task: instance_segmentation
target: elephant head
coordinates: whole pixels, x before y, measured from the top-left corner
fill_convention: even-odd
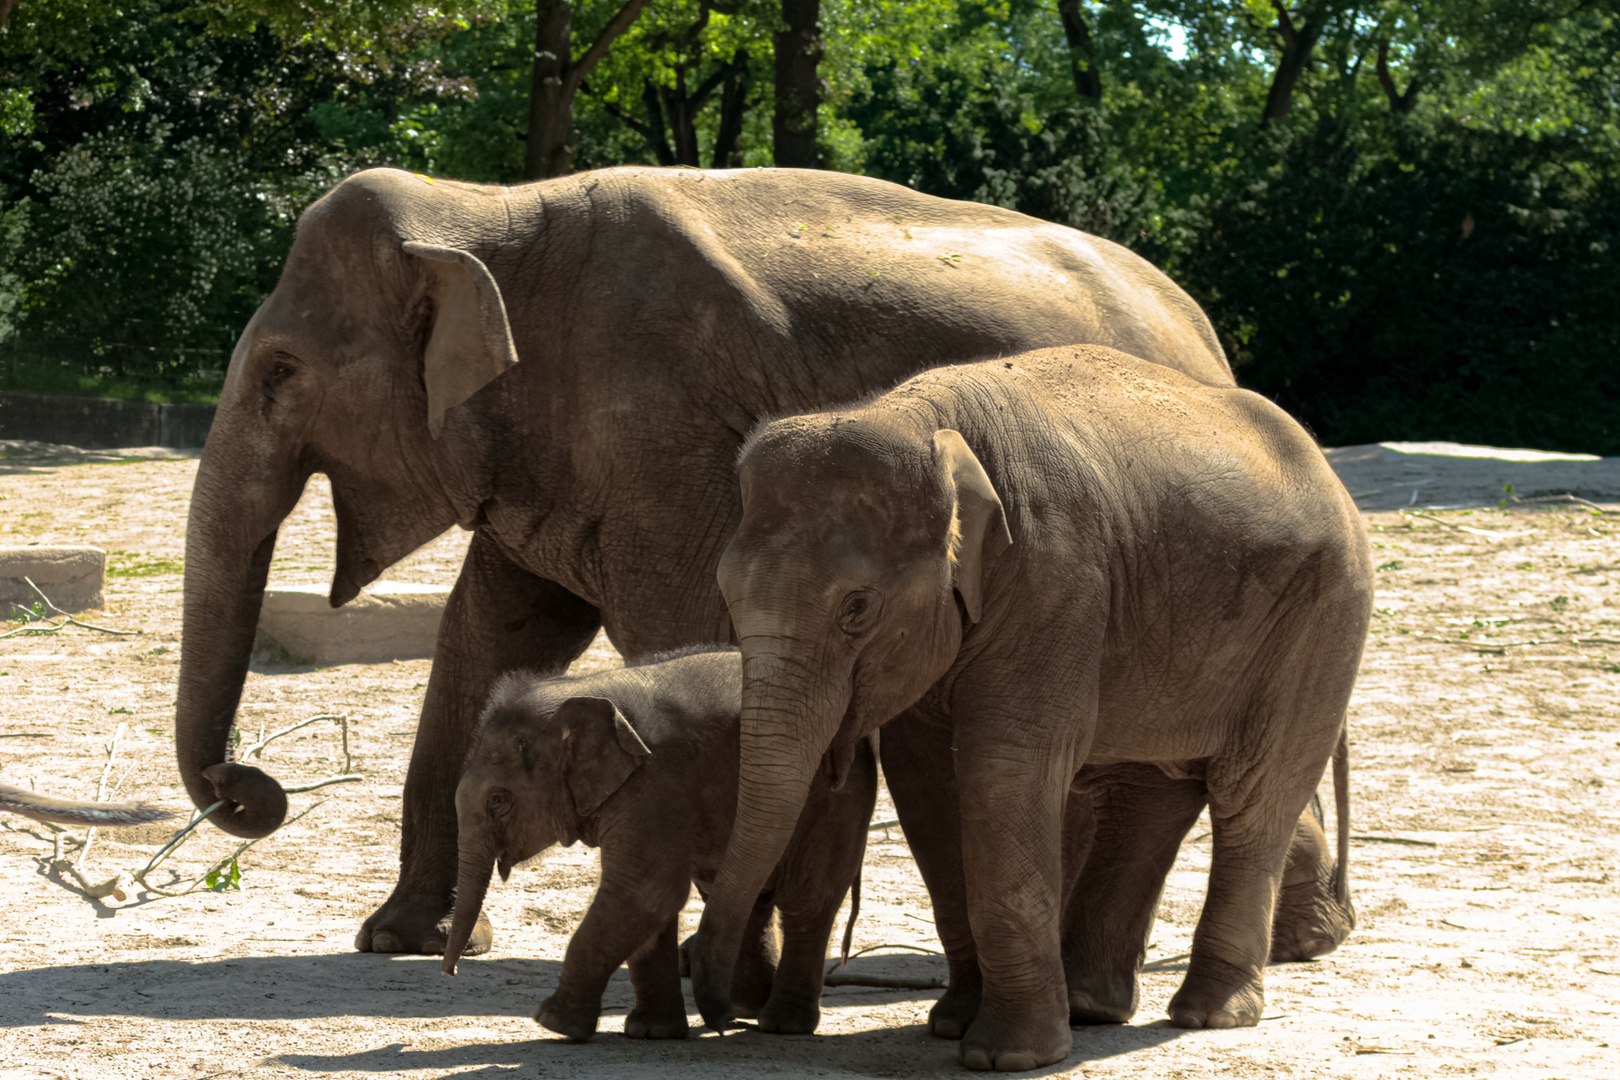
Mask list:
[[[723,1019],[725,980],[750,905],[783,852],[818,769],[834,787],[842,782],[858,740],[917,701],[951,666],[961,645],[965,620],[978,621],[985,602],[985,580],[996,558],[1012,543],[1002,506],[985,470],[958,431],[891,419],[892,413],[870,411],[855,415],[826,414],[776,421],[746,442],[739,462],[744,517],[719,565],[718,578],[744,659],[739,792],[734,831],[705,910],[701,963],[694,961],[694,991],[709,1023]]]
[[[305,212],[277,288],[252,317],[234,350],[194,486],[186,544],[182,664],[177,697],[176,744],[181,777],[198,808],[224,799],[214,823],[236,836],[260,837],[280,826],[287,804],[281,785],[260,770],[232,761],[231,736],[278,529],[315,471],[331,479],[338,526],[336,569],[329,599],[339,607],[394,562],[456,523],[475,522],[487,483],[486,451],[463,403],[518,361],[499,288],[484,260],[469,205],[496,190],[433,182],[393,170],[373,170],[346,180]]]
[[[442,970],[451,976],[477,922],[493,868],[505,881],[514,866],[534,858],[555,845],[569,845],[582,838],[594,842],[596,813],[652,753],[633,726],[611,701],[597,697],[569,697],[557,703],[557,694],[526,676],[506,676],[498,685],[484,714],[456,792],[459,864],[453,920],[445,948]]]

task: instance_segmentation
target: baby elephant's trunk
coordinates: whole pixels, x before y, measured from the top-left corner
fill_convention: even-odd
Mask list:
[[[441,970],[448,975],[455,976],[457,962],[465,948],[477,923],[486,895],[495,860],[484,854],[481,849],[476,852],[463,845],[461,853],[453,919],[445,949]]]

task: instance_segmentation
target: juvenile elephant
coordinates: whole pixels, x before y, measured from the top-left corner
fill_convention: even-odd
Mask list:
[[[381,952],[442,952],[456,877],[455,783],[485,694],[501,671],[554,668],[580,654],[601,627],[625,656],[732,637],[714,568],[741,514],[733,462],[758,417],[804,411],[880,391],[927,367],[1076,341],[1106,344],[1223,387],[1233,380],[1209,322],[1190,298],[1137,255],[1109,242],[993,207],[932,198],[889,183],[826,171],[604,169],[514,188],[455,183],[384,169],[349,177],[305,211],[278,284],[239,336],[195,482],[187,531],[183,640],[175,725],[179,772],[194,803],[229,802],[209,820],[237,836],[264,836],[283,821],[287,799],[274,778],[233,758],[232,734],[277,531],[313,472],[329,476],[338,526],[331,603],[341,606],[398,559],[457,523],[475,534],[445,612],[403,794],[400,880],[356,935],[356,948]],[[491,928],[481,922],[467,951],[487,949]]]
[[[602,850],[600,887],[568,947],[557,991],[540,1006],[535,1018],[544,1027],[574,1039],[587,1040],[596,1030],[604,987],[619,964],[628,961],[637,1004],[626,1020],[625,1035],[634,1038],[684,1038],[688,1027],[678,968],[678,917],[693,884],[708,886],[729,839],[736,805],[741,658],[734,650],[695,653],[576,678],[505,675],[491,696],[458,787],[460,874],[443,970],[451,975],[479,916],[493,866],[505,880],[514,865],[579,839]],[[859,873],[876,793],[876,760],[863,742],[840,792],[813,784],[789,841],[749,906],[746,952],[729,995],[733,1009],[769,1032],[808,1033],[816,1028],[828,940],[840,905]],[[774,974],[763,960],[773,905],[781,915],[782,949]]]
[[[1372,568],[1358,512],[1307,432],[1260,396],[1207,385],[1104,348],[1068,347],[927,372],[862,405],[763,424],[739,458],[744,517],[717,571],[743,653],[742,760],[736,825],[704,914],[692,967],[696,1000],[708,1023],[723,1023],[731,961],[754,895],[792,831],[801,800],[818,771],[841,777],[860,738],[896,716],[883,735],[884,772],[928,885],[951,966],[951,985],[930,1016],[935,1034],[962,1036],[960,1060],[973,1069],[1029,1070],[1064,1058],[1072,1009],[1128,1009],[1142,942],[1143,897],[1157,897],[1173,849],[1207,797],[1215,830],[1209,886],[1185,980],[1169,1005],[1172,1023],[1189,1028],[1247,1025],[1259,1020],[1273,909],[1292,835],[1340,739],[1370,613]],[[1148,813],[1130,784],[1112,784],[1105,820],[1129,823],[1096,837],[1078,883],[1126,883],[1134,902],[1082,902],[1089,922],[1063,927],[1061,850],[1066,798],[1081,769],[1128,767],[1180,779],[1177,806]],[[1086,970],[1068,984],[1065,935],[1085,934]],[[1159,799],[1157,781],[1137,789]]]
[[[0,811],[15,813],[38,821],[100,827],[133,826],[172,818],[173,812],[142,803],[69,800],[46,796],[8,784],[0,784]]]

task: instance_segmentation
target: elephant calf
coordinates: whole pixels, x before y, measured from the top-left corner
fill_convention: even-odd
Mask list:
[[[678,916],[695,882],[702,889],[712,882],[732,833],[739,755],[741,655],[733,650],[706,650],[580,677],[505,676],[491,694],[456,794],[461,872],[442,971],[451,975],[477,921],[493,866],[505,881],[514,865],[576,840],[602,848],[601,885],[567,950],[557,991],[535,1013],[540,1025],[573,1039],[588,1040],[596,1030],[604,988],[616,968],[627,960],[637,1002],[624,1027],[630,1038],[683,1038],[689,1029],[679,975]],[[858,876],[876,793],[876,760],[865,743],[840,790],[815,784],[795,834],[756,902],[731,990],[735,1015],[757,1017],[762,1031],[809,1034],[817,1026],[827,944],[842,899]],[[764,945],[773,906],[781,913],[783,944],[774,973]]]

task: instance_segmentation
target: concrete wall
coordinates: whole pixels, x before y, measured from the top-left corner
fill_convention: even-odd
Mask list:
[[[0,439],[31,440],[94,449],[108,449],[145,446],[197,448],[204,444],[216,408],[210,404],[147,404],[108,399],[24,394],[0,391]]]

